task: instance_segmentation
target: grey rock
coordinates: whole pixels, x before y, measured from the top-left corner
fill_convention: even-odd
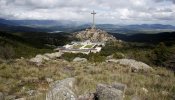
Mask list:
[[[45,61],[51,60],[49,58],[43,55],[38,55],[34,58],[40,58]]]
[[[48,53],[43,55],[51,59],[55,59],[61,57],[62,53],[60,52],[57,52],[53,53]]]
[[[110,55],[106,57],[106,61],[107,60],[113,59],[113,55]]]
[[[127,67],[132,68],[130,69],[134,72],[140,71],[144,71],[153,70],[151,69],[153,68],[148,65],[142,62],[137,61],[132,59],[118,59],[120,60],[113,59],[109,59],[111,60],[106,60],[106,62],[111,62],[126,66]]]
[[[139,96],[135,95],[130,99],[133,100],[141,100],[141,98]]]
[[[76,57],[73,61],[74,62],[87,62],[87,59],[85,58]]]
[[[1,91],[0,94],[0,100],[4,100],[4,95]]]
[[[112,86],[114,88],[120,90],[125,93],[125,91],[127,87],[125,84],[117,83],[113,83]]]
[[[19,59],[23,60],[26,58],[22,57]]]
[[[77,100],[77,97],[75,93],[76,90],[75,85],[75,78],[69,78],[59,81],[57,81],[50,85],[51,88],[49,90],[46,95],[46,100]]]
[[[37,91],[35,90],[31,90],[27,91],[27,94],[31,96],[33,96],[37,94]]]
[[[95,100],[95,96],[94,93],[88,93],[90,94],[80,95],[78,98],[78,100]]]
[[[36,57],[30,59],[29,62],[36,64],[38,66],[42,65],[43,61],[48,61],[50,59],[48,57],[41,55],[36,55]]]
[[[51,78],[46,78],[45,80],[49,83],[53,82],[54,80]]]
[[[118,40],[113,36],[109,34],[105,31],[98,29],[86,29],[86,30],[78,32],[73,33],[73,36],[81,40],[82,41],[88,40],[98,42],[114,41]]]
[[[98,100],[123,100],[124,95],[124,91],[126,87],[124,87],[126,86],[118,83],[117,83],[113,85],[98,84],[97,86],[96,93],[96,98],[98,98]]]
[[[29,62],[36,64],[37,66],[41,66],[44,61],[47,61],[55,59],[61,57],[62,53],[60,52],[57,52],[53,53],[47,53],[43,55],[36,55],[36,57],[30,59]]]

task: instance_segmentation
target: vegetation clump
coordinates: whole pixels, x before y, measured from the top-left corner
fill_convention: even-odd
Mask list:
[[[124,42],[122,43],[110,43],[106,44],[106,45],[102,50],[99,55],[102,56],[108,56],[113,55],[113,58],[118,59],[126,58],[129,59],[134,59],[140,61],[141,61],[150,65],[156,66],[160,66],[170,68],[170,67],[168,67],[167,61],[172,60],[175,55],[175,49],[174,47],[175,45],[167,46],[166,45],[166,44],[162,42],[158,44],[139,43],[135,43],[129,42],[131,43]],[[175,68],[172,68],[171,66],[171,69],[175,70]]]
[[[13,48],[10,46],[6,45],[4,46],[0,46],[0,58],[3,59],[7,59],[5,60],[9,59],[13,59],[15,56],[15,52]]]
[[[168,60],[170,55],[170,50],[168,50],[168,48],[164,43],[160,43],[160,44],[156,46],[156,47],[152,52],[153,56],[152,57],[154,61],[155,64],[158,65],[162,66],[164,63],[164,62]]]
[[[94,46],[92,45],[87,45],[83,48],[92,48]]]

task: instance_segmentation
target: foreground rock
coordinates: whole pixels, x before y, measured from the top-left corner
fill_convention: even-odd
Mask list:
[[[94,93],[90,93],[78,96],[76,94],[76,83],[75,85],[76,81],[75,78],[69,78],[59,81],[57,81],[50,85],[50,89],[49,90],[46,94],[46,100],[123,100],[126,88],[127,88],[127,86],[123,84],[119,83],[115,83],[111,85],[102,84],[98,84],[96,90],[96,92]]]
[[[46,95],[46,100],[77,100],[77,97],[75,93],[76,90],[75,85],[75,78],[67,78],[67,79],[60,81],[56,81],[56,82],[52,84],[50,89]]]
[[[96,94],[96,98],[99,100],[123,100],[126,87],[126,85],[118,83],[111,85],[99,84],[97,85]]]
[[[86,29],[86,30],[74,33],[73,32],[74,37],[75,37],[81,40],[82,41],[89,40],[97,42],[101,42],[112,41],[116,41],[117,39],[111,35],[109,34],[105,31],[98,29]]]
[[[73,61],[74,62],[87,62],[87,59],[85,58],[76,57]]]
[[[113,59],[109,59],[111,60],[106,60],[106,62],[112,62],[128,67],[130,67],[133,72],[141,71],[145,71],[152,70],[152,69],[153,68],[148,65],[142,62],[137,61],[132,59],[118,59],[120,60]]]

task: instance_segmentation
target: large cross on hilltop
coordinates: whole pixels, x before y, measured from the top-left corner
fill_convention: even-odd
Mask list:
[[[93,15],[93,22],[92,29],[96,28],[95,27],[95,14],[96,14],[94,10],[91,14]]]

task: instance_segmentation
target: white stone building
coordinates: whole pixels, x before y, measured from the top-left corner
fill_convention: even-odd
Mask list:
[[[96,53],[101,51],[102,47],[105,46],[105,42],[92,42],[89,40],[85,40],[87,41],[81,42],[74,41],[69,44],[65,45],[66,46],[56,48],[55,50],[58,51],[62,52],[65,53],[63,52],[74,53],[79,53],[88,54],[92,52],[92,53]]]

